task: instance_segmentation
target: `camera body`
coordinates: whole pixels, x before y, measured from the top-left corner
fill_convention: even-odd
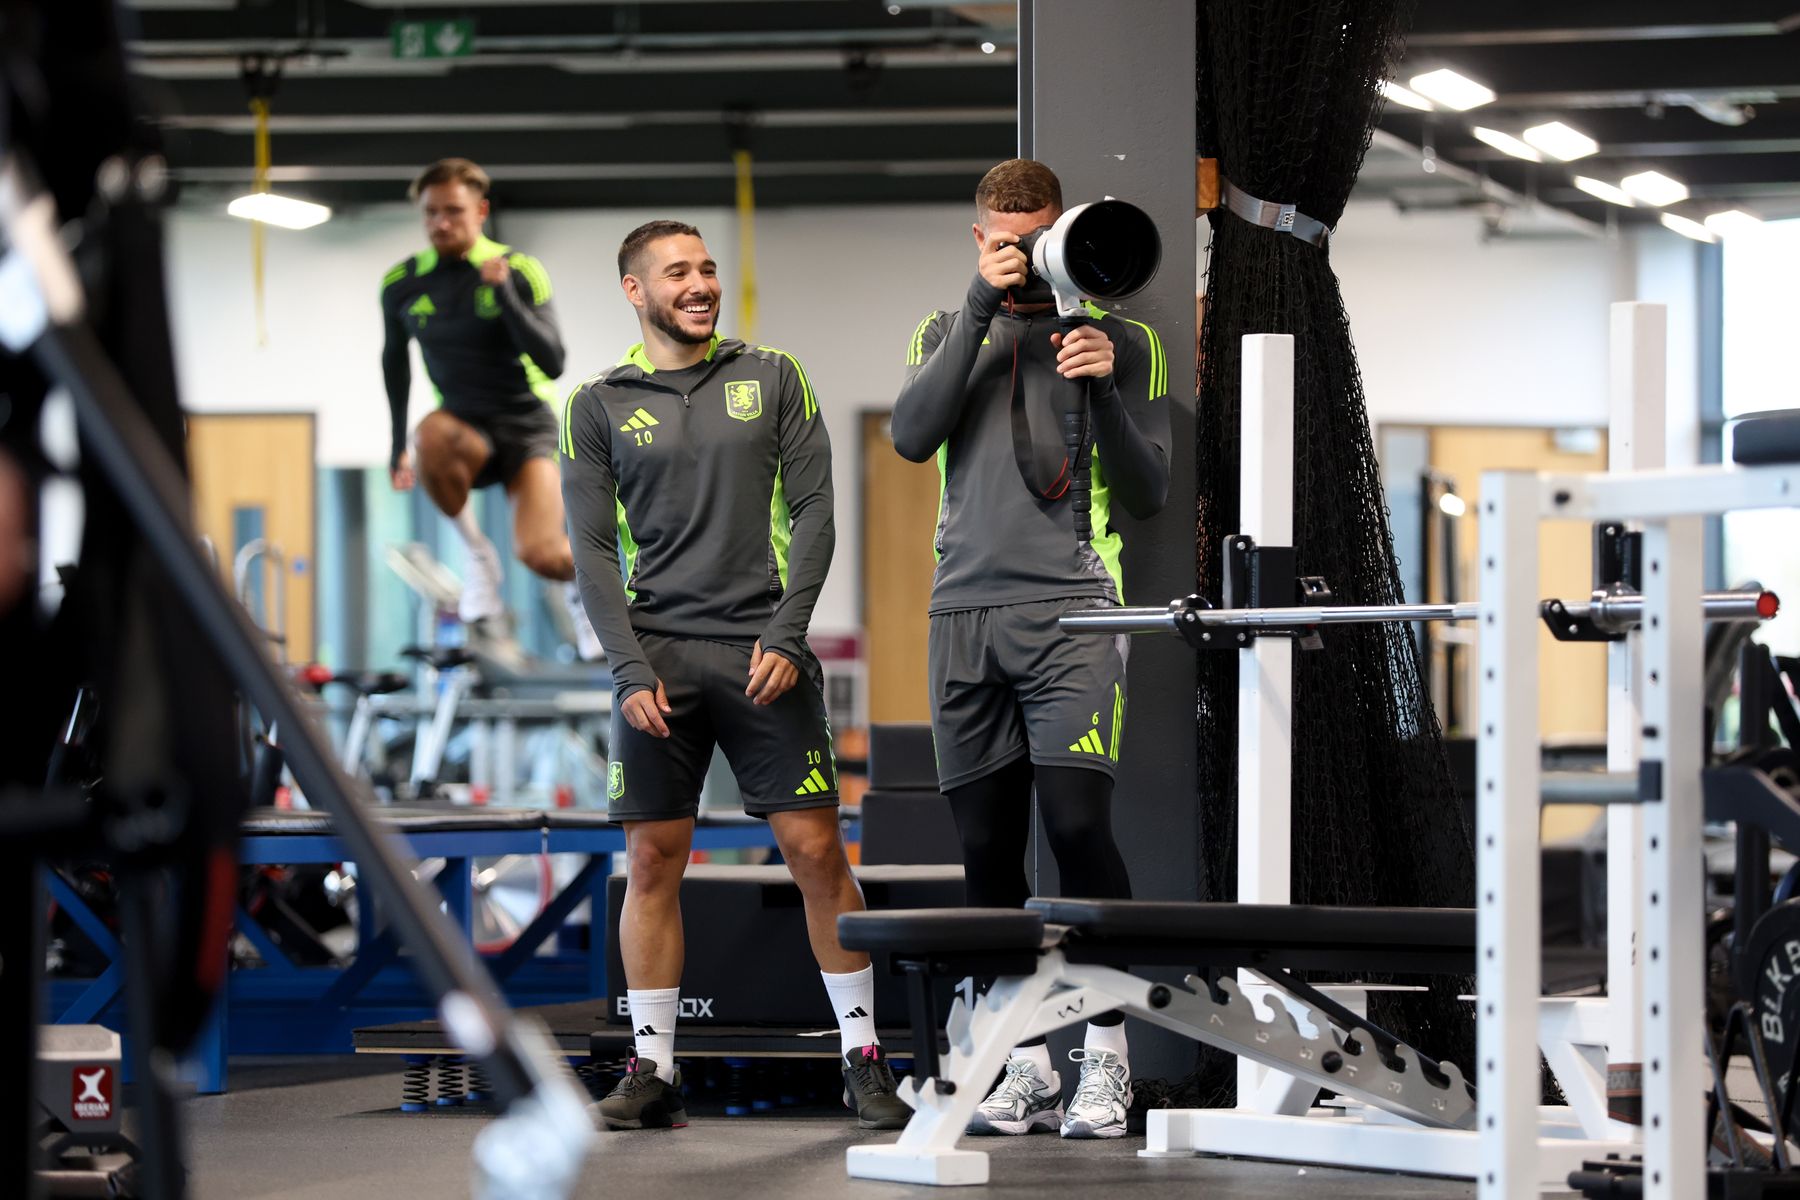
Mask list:
[[[1118,300],[1142,290],[1153,279],[1160,264],[1161,241],[1153,221],[1141,208],[1109,196],[1100,201],[1085,203],[1066,210],[1053,224],[1032,231],[1018,242],[1028,261],[1028,285],[1014,290],[1015,301],[1037,304],[1054,299],[1059,314],[1067,319],[1081,314],[1084,300]]]

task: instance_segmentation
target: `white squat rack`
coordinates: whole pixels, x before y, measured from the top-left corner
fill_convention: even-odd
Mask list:
[[[1647,821],[1641,805],[1615,805],[1608,812],[1608,998],[1540,997],[1538,734],[1536,720],[1538,609],[1535,527],[1491,554],[1490,513],[1490,477],[1484,477],[1479,658],[1483,673],[1478,814],[1479,1068],[1475,1072],[1481,1116],[1478,1131],[1425,1128],[1369,1107],[1311,1109],[1317,1090],[1273,1069],[1240,1059],[1236,1110],[1154,1110],[1148,1114],[1147,1158],[1207,1153],[1479,1179],[1484,1198],[1566,1190],[1568,1174],[1586,1160],[1636,1151],[1637,1130],[1607,1117],[1607,1065],[1642,1061],[1639,1011],[1643,969],[1633,956],[1647,900],[1639,852]],[[1239,654],[1239,900],[1251,903],[1290,903],[1293,641],[1254,638]],[[1252,335],[1244,338],[1240,531],[1265,545],[1292,546],[1293,472],[1293,337]],[[1666,314],[1662,305],[1621,302],[1611,313],[1610,463],[1621,479],[1662,464],[1664,450]],[[1644,632],[1667,633],[1648,612],[1641,628],[1608,648],[1608,768],[1615,773],[1637,769]],[[1501,830],[1495,734],[1504,727],[1517,739],[1515,758],[1529,758],[1529,778],[1510,770]],[[1539,1107],[1538,1051],[1542,1051],[1569,1102],[1566,1106]],[[1698,679],[1700,609],[1697,585],[1690,601],[1695,686]],[[1515,707],[1501,723],[1500,677],[1510,698],[1529,692],[1529,713]],[[1366,989],[1334,988],[1338,1000],[1361,1013]],[[1493,568],[1502,557],[1518,566],[1503,593]],[[1263,1005],[1270,989],[1246,974],[1240,984]],[[1507,934],[1530,942],[1507,942],[1495,931],[1499,913],[1507,914]],[[1493,1165],[1499,1157],[1513,1164],[1504,1175]],[[1491,636],[1502,629],[1512,638],[1501,646]],[[1504,837],[1508,855],[1495,861]]]
[[[1540,983],[1538,812],[1539,795],[1537,617],[1538,525],[1545,520],[1620,520],[1642,524],[1643,594],[1640,666],[1614,659],[1609,761],[1619,766],[1635,739],[1640,803],[1610,819],[1610,860],[1627,860],[1608,880],[1611,904],[1629,895],[1636,942],[1608,926],[1615,957],[1637,952],[1615,979],[1606,1025],[1615,1042],[1613,1061],[1642,1061],[1644,1194],[1650,1200],[1687,1200],[1705,1194],[1704,951],[1701,770],[1703,765],[1702,517],[1741,510],[1800,506],[1800,464],[1561,475],[1497,472],[1483,475],[1479,513],[1481,573],[1477,837],[1478,981],[1479,1197],[1494,1200],[1525,1195],[1547,1171],[1538,1126],[1538,1080],[1533,1023],[1520,1017],[1535,1006]],[[1638,386],[1661,385],[1661,356],[1660,313],[1634,306],[1613,312],[1615,396],[1622,368]],[[1622,457],[1640,469],[1659,427],[1635,426],[1645,437]]]

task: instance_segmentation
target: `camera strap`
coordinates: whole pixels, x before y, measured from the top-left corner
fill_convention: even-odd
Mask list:
[[[1037,481],[1041,474],[1038,469],[1037,443],[1032,434],[1025,393],[1020,377],[1020,338],[1014,341],[1009,389],[1009,412],[1015,461],[1021,478],[1033,496],[1046,501],[1059,501],[1067,495],[1085,459],[1091,434],[1085,381],[1056,379],[1070,391],[1073,401],[1062,414],[1064,455],[1055,475],[1047,485],[1040,487]]]

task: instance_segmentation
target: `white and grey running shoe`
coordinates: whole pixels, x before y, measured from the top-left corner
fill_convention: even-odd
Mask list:
[[[1028,1134],[1039,1128],[1057,1129],[1062,1123],[1061,1084],[1059,1075],[1052,1069],[1048,1082],[1044,1080],[1033,1060],[1025,1057],[1010,1057],[1000,1082],[972,1116],[967,1132],[972,1135],[1013,1135]]]
[[[1132,1102],[1132,1092],[1129,1069],[1116,1051],[1079,1049],[1070,1050],[1070,1060],[1082,1064],[1078,1086],[1061,1123],[1060,1135],[1065,1138],[1117,1138],[1126,1135],[1127,1112]]]
[[[590,622],[577,584],[571,581],[564,585],[564,601],[576,634],[575,644],[578,656],[583,662],[595,662],[604,656],[602,645]]]
[[[502,594],[504,576],[503,567],[496,549],[490,543],[480,548],[468,547],[465,571],[458,607],[458,617],[467,625],[501,616],[506,611]]]

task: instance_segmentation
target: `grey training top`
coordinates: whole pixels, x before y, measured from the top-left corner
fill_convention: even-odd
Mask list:
[[[829,566],[835,542],[830,450],[826,427],[805,372],[791,354],[715,335],[701,364],[678,372],[657,371],[637,344],[616,367],[581,384],[569,397],[564,415],[560,463],[574,559],[583,604],[607,654],[618,700],[655,686],[656,678],[639,645],[634,630],[762,646],[799,662],[811,615]]]
[[[1010,403],[1015,365],[1039,451],[1036,485],[1047,493],[1064,454],[1056,404],[1059,390],[1073,385],[1056,374],[1051,335],[1060,330],[1054,311],[1025,316],[998,311],[1003,294],[976,276],[962,311],[929,314],[915,331],[908,352],[907,377],[892,412],[892,436],[898,453],[915,462],[936,455],[942,480],[931,613],[1077,597],[1098,597],[1122,604],[1121,537],[1112,526],[1113,500],[1134,517],[1149,517],[1161,508],[1167,495],[1169,426],[1166,359],[1158,335],[1147,325],[1089,307],[1089,315],[1115,346],[1114,375],[1088,382],[1093,436],[1091,539],[1078,546],[1069,497],[1042,501],[1027,488],[1014,455]]]
[[[480,424],[487,417],[532,412],[543,402],[554,407],[562,397],[552,380],[562,374],[565,355],[552,305],[550,279],[538,259],[481,236],[465,259],[444,258],[430,248],[394,266],[384,277],[381,295],[385,334],[382,361],[391,419],[391,466],[405,450],[411,370],[406,341],[417,338],[428,376],[445,410]],[[483,284],[479,268],[489,259],[504,256],[512,270],[506,287]]]

